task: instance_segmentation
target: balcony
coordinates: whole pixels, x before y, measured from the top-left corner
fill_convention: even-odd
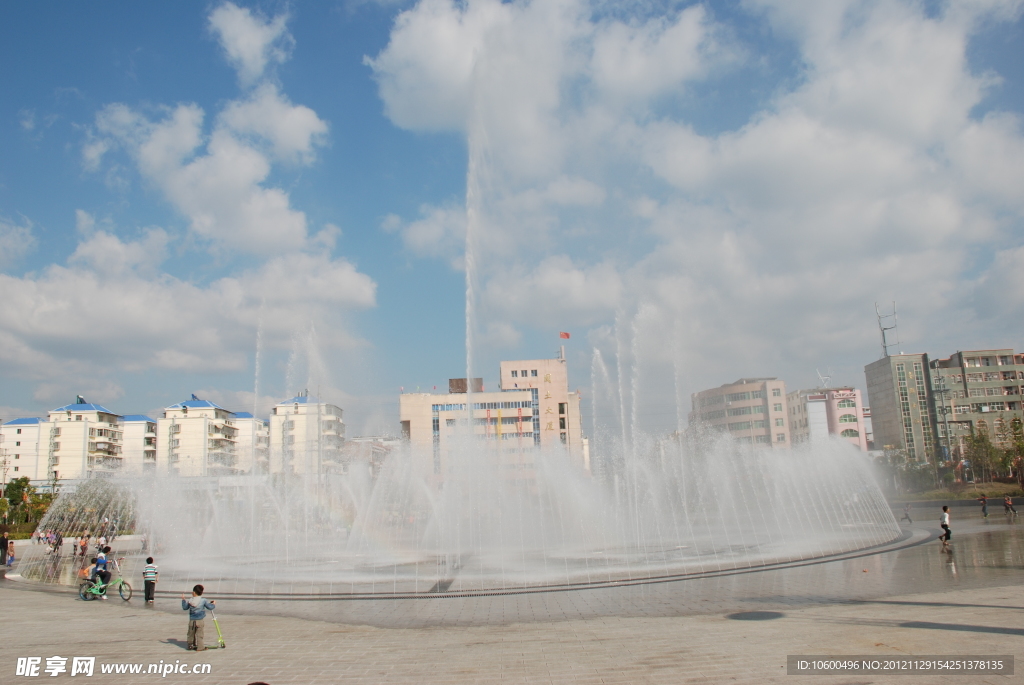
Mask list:
[[[94,457],[90,456],[88,459],[88,466],[91,471],[112,472],[119,470],[123,465],[123,460],[118,457]]]

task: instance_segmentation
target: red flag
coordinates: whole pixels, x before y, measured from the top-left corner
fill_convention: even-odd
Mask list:
[[[570,339],[570,333],[566,332],[560,332],[558,336],[562,339]]]

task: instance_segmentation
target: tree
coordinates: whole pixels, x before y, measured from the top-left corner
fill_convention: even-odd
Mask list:
[[[985,431],[980,431],[968,437],[966,443],[965,456],[969,460],[976,477],[980,474],[982,480],[991,480],[991,469],[999,464],[1000,458],[1000,450],[993,445]]]

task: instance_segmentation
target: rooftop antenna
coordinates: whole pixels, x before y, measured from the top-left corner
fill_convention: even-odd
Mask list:
[[[880,313],[877,301],[875,304],[876,314],[881,335],[882,343],[883,357],[890,357],[890,348],[895,348],[899,350],[900,343],[897,328],[897,317],[896,302],[892,301],[892,313],[884,315]],[[893,330],[892,336],[896,340],[893,342],[890,341],[890,336],[886,333]]]
[[[816,373],[818,377],[821,388],[826,389],[830,387],[833,374],[832,369],[829,367],[826,375],[821,374],[816,368]]]

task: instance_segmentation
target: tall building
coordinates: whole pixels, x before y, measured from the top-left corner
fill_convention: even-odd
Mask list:
[[[157,446],[156,441],[157,421],[145,415],[126,415],[121,418],[121,424],[123,432],[123,466],[126,473],[136,474],[145,473],[152,473],[156,471],[156,462]]]
[[[784,447],[789,447],[791,430],[786,409],[786,396],[785,383],[777,378],[742,378],[733,383],[695,393],[691,396],[692,406],[689,418],[689,425],[703,424],[720,431],[727,432],[738,441]]]
[[[960,351],[945,359],[932,360],[930,367],[936,419],[935,431],[944,456],[948,459],[962,455],[966,438],[974,432],[987,435],[998,447],[1009,447],[1011,423],[1015,417],[1024,420],[1022,405],[1024,398],[1024,355],[1015,353],[1012,349]]]
[[[860,391],[852,387],[795,390],[787,395],[787,408],[793,443],[796,444],[818,440],[831,435],[843,438],[863,451],[868,451],[867,436],[868,431]]]
[[[871,407],[875,449],[904,449],[911,460],[922,462],[931,461],[934,457],[935,443],[933,406],[928,372],[929,366],[927,354],[901,354],[884,357],[866,366],[865,370],[869,403]]]
[[[40,457],[36,475],[39,480],[71,480],[109,476],[119,471],[123,465],[123,434],[119,416],[99,405],[86,402],[80,395],[75,403],[64,406],[49,412],[49,421],[41,424]],[[45,453],[45,468],[42,462]]]
[[[985,433],[998,445],[1005,444],[1011,420],[1024,417],[1021,405],[1024,382],[1024,355],[1016,354],[1011,348],[957,352],[946,359],[930,361],[927,354],[897,355],[885,357],[865,367],[876,449],[903,449],[916,461],[949,460],[960,455],[966,437],[974,433]]]
[[[493,444],[500,452],[506,478],[531,481],[535,474],[535,457],[539,451],[550,449],[565,450],[575,465],[589,472],[589,443],[583,435],[579,392],[569,390],[564,352],[554,359],[503,361],[499,364],[499,391],[484,392],[478,378],[473,380],[474,392],[467,394],[467,379],[449,379],[449,394],[403,393],[400,397],[400,419],[403,438],[419,449],[417,453],[433,455],[433,472],[440,477],[449,469],[449,455],[452,444],[461,437],[469,435]]]
[[[255,459],[256,473],[269,473],[269,449],[270,445],[269,424],[266,420],[261,419],[248,412],[235,412],[233,421],[237,434],[235,447],[237,459],[236,468],[241,473],[251,473]]]
[[[271,473],[286,473],[290,474],[344,472],[346,468],[342,449],[345,439],[345,425],[343,421],[343,411],[340,407],[310,397],[307,390],[274,406],[270,417],[269,438],[269,467]]]
[[[162,418],[157,421],[157,470],[162,473],[181,476],[200,476],[233,475],[237,473],[235,444],[238,432],[233,423],[234,414],[210,401],[198,399],[194,394],[192,399],[167,407]]]
[[[6,458],[6,473],[4,482],[14,479],[26,477],[33,481],[46,480],[40,477],[40,454],[43,454],[41,471],[45,476],[46,458],[46,451],[48,440],[48,423],[38,418],[19,418],[7,422],[0,426],[0,447],[3,451],[3,458]]]

